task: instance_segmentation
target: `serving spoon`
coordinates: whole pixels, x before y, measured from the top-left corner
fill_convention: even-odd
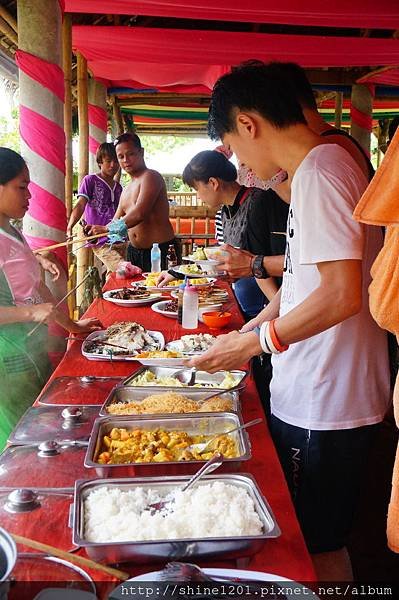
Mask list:
[[[199,471],[192,476],[189,481],[180,488],[180,492],[184,492],[193,487],[201,478],[207,474],[212,472],[221,466],[223,462],[223,457],[220,453],[216,453],[213,457],[204,464]],[[170,510],[175,502],[175,496],[172,496],[170,499],[152,503],[147,506],[145,510],[150,510],[152,514],[160,511],[165,509]]]
[[[258,424],[264,420],[262,418],[258,418],[236,427],[235,427],[228,430],[224,432],[219,433],[210,438],[207,442],[201,443],[196,443],[191,445],[186,448],[187,451],[194,452],[198,454],[203,453],[208,446],[219,437],[225,435],[238,431],[243,430],[252,426]]]

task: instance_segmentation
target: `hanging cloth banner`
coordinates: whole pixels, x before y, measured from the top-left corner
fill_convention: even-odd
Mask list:
[[[22,71],[35,81],[49,90],[59,98],[63,103],[65,98],[64,79],[64,75],[62,69],[57,65],[41,59],[27,52],[18,49],[15,54],[16,63]]]
[[[161,64],[163,77],[166,64],[172,77],[174,73],[175,65],[197,64],[199,57],[202,65],[232,65],[255,58],[266,61],[275,60],[294,61],[305,67],[334,67],[395,65],[399,64],[399,41],[395,39],[337,36],[300,35],[184,29],[138,28],[123,26],[98,26],[77,25],[73,27],[73,47],[81,52],[89,62],[95,77],[99,76],[115,80],[126,79],[126,63],[153,63],[146,79],[153,80]],[[113,71],[110,77],[97,73],[96,65],[103,66],[105,62],[112,66]],[[104,40],[107,40],[106,59],[104,52]]]
[[[276,2],[261,0],[252,0],[246,3],[239,0],[191,0],[124,0],[65,0],[65,12],[84,13],[138,15],[208,20],[235,21],[258,23],[336,27],[399,29],[399,4],[394,0],[350,0],[335,0],[331,2],[316,0],[307,0],[303,3],[296,0],[280,0]]]

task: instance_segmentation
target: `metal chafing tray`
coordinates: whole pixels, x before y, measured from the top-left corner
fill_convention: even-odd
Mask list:
[[[140,403],[150,395],[165,393],[154,386],[149,393],[148,388],[121,386],[116,386],[110,393],[100,410],[99,416],[110,416],[108,409],[109,406],[116,403],[127,403],[131,402]],[[169,388],[169,392],[175,392],[183,395],[187,397],[191,400],[199,403],[217,390],[205,390],[198,388],[188,387],[183,389],[177,388]],[[232,410],[223,412],[232,412],[237,414],[241,414],[240,410],[239,395],[239,391],[234,391],[224,392],[222,389],[219,396],[225,399],[231,400],[232,406]],[[127,415],[111,415],[119,418]],[[151,413],[144,415],[131,415],[134,416],[147,416]],[[168,415],[177,413],[162,413]],[[199,414],[195,412],[193,414]]]
[[[160,428],[171,431],[181,430],[191,434],[211,435],[221,433],[242,424],[242,420],[235,413],[203,413],[194,415],[176,415],[157,417],[132,416],[124,417],[116,417],[112,416],[100,418],[95,421],[89,443],[84,463],[86,467],[96,467],[96,473],[101,476],[115,476],[158,475],[161,470],[168,474],[190,474],[195,472],[204,461],[195,460],[189,461],[173,461],[157,463],[153,462],[130,463],[122,464],[111,464],[103,465],[97,462],[97,458],[100,451],[102,437],[108,434],[115,427],[119,428],[153,430]],[[249,439],[246,429],[231,434],[237,444],[239,451],[239,456],[235,458],[226,458],[219,469],[226,470],[237,470],[242,462],[251,458],[251,451]]]
[[[184,368],[151,366],[144,366],[122,381],[122,385],[129,386],[134,386],[134,381],[146,371],[150,371],[157,377],[173,376],[173,374],[178,370],[183,372]],[[196,382],[208,387],[213,384],[215,386],[221,383],[228,372],[226,371],[219,371],[213,374],[208,373],[204,371],[197,371],[196,376]],[[231,388],[219,388],[228,391],[244,389],[245,385],[245,379],[248,374],[248,372],[244,370],[234,370],[229,372],[232,373],[238,381],[237,385]],[[136,386],[145,389],[152,391],[155,389],[163,391],[169,390],[175,386],[159,386],[148,385],[144,386]],[[184,390],[189,389],[188,386],[184,386]],[[186,371],[192,371],[188,367]]]
[[[235,537],[161,540],[151,541],[135,541],[96,543],[85,540],[84,523],[84,501],[90,492],[100,487],[114,488],[128,490],[139,487],[155,489],[165,494],[182,485],[187,481],[188,477],[181,476],[169,477],[153,477],[129,479],[116,479],[84,481],[76,481],[73,511],[73,541],[76,545],[84,547],[89,556],[96,561],[108,563],[129,562],[143,563],[154,561],[218,558],[233,559],[253,555],[260,551],[268,539],[278,537],[281,532],[268,503],[261,493],[254,478],[248,474],[218,474],[204,477],[197,485],[203,485],[215,481],[221,481],[245,489],[252,499],[259,517],[263,525],[262,535]]]
[[[66,407],[60,406],[42,406],[29,408],[24,414],[15,428],[10,435],[8,442],[16,445],[37,444],[51,440],[59,442],[75,440],[81,440],[88,439],[90,435],[94,421],[99,415],[99,406],[75,406]]]

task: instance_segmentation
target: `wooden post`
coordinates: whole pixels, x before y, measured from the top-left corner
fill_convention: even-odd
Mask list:
[[[352,86],[351,103],[351,134],[362,146],[368,155],[370,155],[370,145],[372,125],[373,96],[368,86],[361,84],[355,84]]]
[[[343,97],[343,92],[336,92],[335,101],[335,127],[339,129],[341,128],[342,120]]]
[[[88,174],[89,164],[89,136],[88,113],[88,83],[87,62],[85,58],[81,53],[77,53],[77,76],[78,108],[79,138],[78,184],[80,184],[84,176]],[[89,264],[89,249],[85,247],[77,249],[76,256],[77,261],[76,282],[78,285],[82,280]],[[81,286],[77,289],[76,298],[78,308],[82,301],[84,291]]]
[[[72,73],[72,23],[70,14],[65,14],[63,21],[63,64],[65,92],[64,117],[64,128],[66,139],[66,158],[65,162],[66,166],[65,183],[65,197],[67,217],[69,218],[72,209],[73,187],[73,168],[72,145],[72,93],[71,89]]]
[[[124,131],[124,125],[119,105],[116,98],[114,98],[112,106],[113,108],[113,113],[114,129],[116,129],[116,136],[121,135]]]

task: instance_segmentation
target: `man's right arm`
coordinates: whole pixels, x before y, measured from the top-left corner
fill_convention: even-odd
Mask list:
[[[87,201],[87,198],[83,196],[79,196],[77,203],[71,212],[67,228],[67,237],[72,237],[72,230],[74,226],[80,219],[84,212]]]

